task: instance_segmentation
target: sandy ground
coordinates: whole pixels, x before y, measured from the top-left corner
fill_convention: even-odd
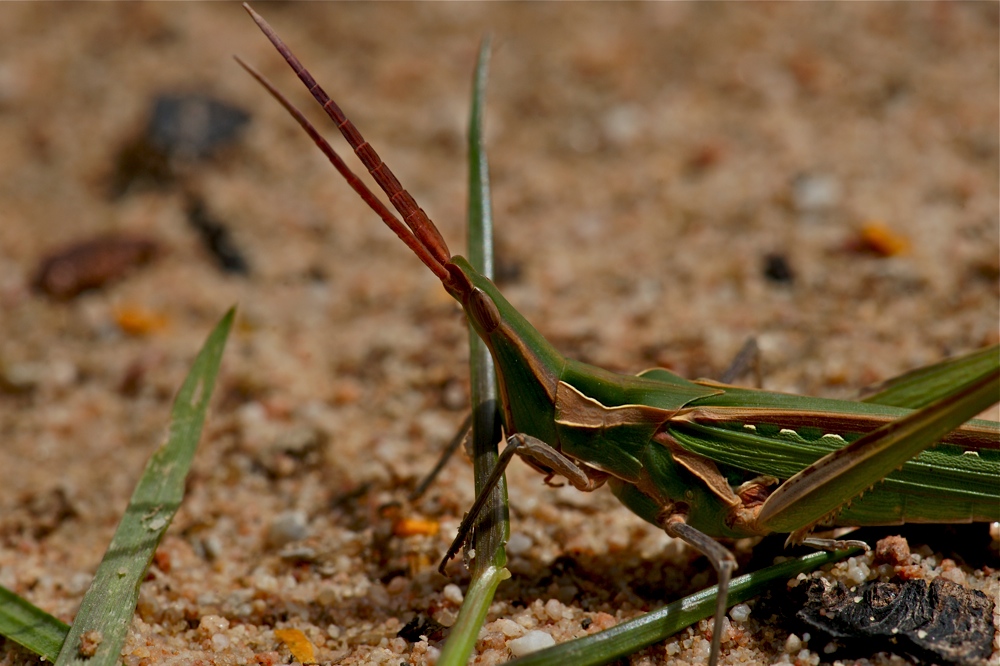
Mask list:
[[[437,642],[410,644],[395,635],[415,615],[450,623],[461,593],[433,571],[473,493],[467,461],[452,462],[438,488],[402,514],[440,522],[437,535],[394,536],[385,505],[402,500],[462,420],[467,399],[467,355],[461,314],[433,278],[356,199],[285,115],[230,59],[236,52],[259,67],[318,119],[300,86],[236,4],[43,4],[0,5],[0,434],[0,583],[70,622],[146,459],[161,436],[171,397],[205,335],[230,304],[241,308],[184,504],[156,559],[125,652],[125,663],[279,663],[290,657],[273,630],[298,627],[314,642],[321,663],[415,663],[432,660]],[[652,4],[356,4],[262,5],[259,9],[340,102],[459,252],[465,206],[464,138],[472,63],[482,34],[495,36],[488,120],[502,289],[512,303],[565,354],[624,373],[660,364],[689,376],[718,376],[748,336],[758,336],[769,389],[839,397],[923,363],[997,342],[1000,317],[998,7],[996,3]],[[548,489],[525,465],[511,471],[514,580],[501,588],[476,663],[507,659],[504,638],[537,625],[562,639],[667,602],[711,582],[703,563],[619,506],[610,494]],[[205,160],[180,159],[171,182],[134,182],[114,193],[120,154],[145,128],[154,97],[164,93],[204,93],[243,109],[251,118],[241,137]],[[41,258],[61,246],[110,231],[153,239],[165,251],[112,286],[60,303],[30,288]],[[187,219],[191,200],[229,229],[250,270],[246,275],[222,273]],[[693,631],[634,656],[636,664],[699,663],[705,632]],[[750,662],[820,658],[788,651],[782,627],[769,627],[764,638],[743,637]],[[27,653],[0,641],[0,664],[34,663]],[[786,264],[793,278],[781,282],[765,275],[769,255]],[[962,573],[983,586],[989,569]]]

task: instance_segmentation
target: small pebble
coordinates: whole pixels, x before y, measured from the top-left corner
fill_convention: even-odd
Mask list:
[[[496,621],[494,625],[506,638],[518,638],[526,635],[523,627],[515,621],[505,618],[501,618]]]
[[[442,593],[444,598],[449,601],[455,604],[460,604],[464,601],[464,596],[460,587],[454,584],[449,584],[444,587]]]
[[[804,173],[795,177],[792,184],[792,198],[794,206],[799,212],[808,214],[815,213],[831,209],[839,203],[841,197],[839,181],[832,176],[821,174],[812,174]]]
[[[557,599],[550,599],[545,603],[544,610],[550,620],[557,621],[563,618],[564,607]]]
[[[213,635],[211,639],[212,645],[214,650],[221,651],[229,647],[230,641],[228,637],[224,634],[219,633]]]
[[[81,633],[78,651],[80,656],[88,659],[95,656],[99,647],[103,641],[103,633],[97,630],[92,630]]]
[[[729,643],[732,639],[732,625],[731,620],[727,617],[723,617],[722,624],[722,628],[720,636],[720,641],[724,644]]]
[[[634,141],[643,132],[641,113],[637,108],[627,105],[618,105],[608,110],[602,119],[602,128],[607,139],[615,145],[626,146]]]
[[[749,605],[741,603],[736,605],[730,610],[729,614],[732,619],[737,622],[745,622],[748,618],[751,612]]]
[[[789,284],[794,282],[794,272],[786,256],[782,254],[774,253],[769,253],[765,255],[763,265],[763,273],[764,277],[771,281],[776,283]]]
[[[512,556],[521,555],[528,551],[533,545],[533,540],[528,536],[520,532],[514,532],[511,535],[506,546],[507,553]]]
[[[308,536],[307,519],[304,513],[300,511],[287,511],[277,515],[268,528],[267,543],[274,547],[281,547],[291,542],[301,540]]]
[[[909,563],[910,555],[909,545],[906,539],[900,536],[891,536],[882,539],[877,542],[875,549],[874,563],[878,564],[885,563],[893,565],[904,565]]]
[[[848,567],[846,577],[849,581],[855,585],[861,584],[867,580],[870,569],[864,561],[851,557],[848,561]]]
[[[527,633],[520,638],[514,639],[507,642],[507,646],[514,657],[520,657],[555,645],[555,641],[552,636],[545,632],[536,630]]]
[[[240,108],[209,96],[196,94],[163,94],[155,99],[147,132],[147,139],[154,146],[168,156],[189,159],[205,159],[222,147],[238,138],[250,118],[249,114]]]
[[[217,615],[204,615],[199,622],[199,632],[204,635],[209,636],[213,636],[228,629],[230,625],[229,621],[224,617]]]

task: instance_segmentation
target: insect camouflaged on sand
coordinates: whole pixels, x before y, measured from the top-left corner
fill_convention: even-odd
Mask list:
[[[492,283],[461,256],[452,256],[440,232],[353,125],[260,16],[246,9],[334,122],[394,206],[402,222],[368,189],[298,110],[255,70],[240,62],[293,116],[351,186],[442,283],[463,308],[472,327],[488,347],[496,366],[501,416],[508,443],[490,479],[494,486],[515,453],[549,479],[557,474],[585,492],[607,483],[621,502],[638,515],[707,555],[720,577],[709,662],[717,662],[728,584],[736,560],[716,539],[790,533],[788,541],[831,550],[851,543],[810,536],[817,527],[878,525],[911,522],[1000,521],[1000,424],[971,419],[1000,399],[1000,347],[993,347],[900,376],[861,402],[817,398],[741,388],[706,380],[690,381],[664,369],[652,369],[635,376],[618,374],[563,357],[506,300]],[[445,562],[461,548],[492,488],[489,482],[465,518]]]

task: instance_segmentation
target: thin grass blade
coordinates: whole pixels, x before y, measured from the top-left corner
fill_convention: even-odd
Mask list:
[[[570,641],[526,656],[507,663],[518,666],[560,666],[567,663],[576,666],[594,666],[615,661],[662,640],[714,614],[717,595],[717,586],[713,586],[662,608],[599,633]],[[735,577],[730,582],[728,600],[729,604],[738,604],[753,598],[773,584],[862,552],[861,547],[842,551],[811,553],[803,557],[778,564],[753,573]]]
[[[468,258],[473,267],[491,280],[494,276],[494,257],[491,195],[484,132],[485,99],[490,57],[490,40],[487,35],[482,42],[475,70],[468,142],[469,175],[468,230]],[[470,353],[470,372],[473,413],[472,433],[476,491],[480,492],[497,462],[499,443],[502,437],[501,421],[498,404],[496,371],[489,349],[469,325]],[[489,569],[502,569],[506,563],[504,546],[509,536],[509,520],[505,479],[501,479],[475,530],[474,541],[477,556],[473,562],[473,576]]]
[[[70,629],[70,626],[35,606],[6,588],[0,586],[0,635],[19,644],[49,661],[55,661]]]
[[[121,650],[134,614],[141,582],[158,545],[183,498],[186,477],[198,443],[220,365],[225,344],[236,310],[231,308],[211,333],[196,359],[174,402],[166,441],[152,456],[134,491],[130,502],[90,586],[56,661],[56,665],[111,666],[119,662]]]
[[[472,562],[472,579],[457,619],[453,626],[438,663],[442,666],[463,665],[467,663],[499,582],[508,577],[504,547],[509,535],[506,483],[502,480],[497,486],[475,529],[473,540],[476,555]],[[490,39],[483,39],[475,71],[468,145],[469,171],[468,234],[468,258],[471,264],[485,276],[493,278],[493,245],[491,200],[487,160],[483,130],[483,120],[490,51]],[[497,407],[496,372],[489,351],[470,326],[470,368],[473,414],[472,437],[477,495],[497,462],[498,444],[502,436],[501,423]]]

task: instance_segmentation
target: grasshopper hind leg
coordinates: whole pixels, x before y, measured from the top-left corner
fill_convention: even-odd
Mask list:
[[[709,666],[716,666],[719,656],[724,619],[727,607],[729,582],[737,566],[734,555],[711,537],[686,524],[684,515],[671,511],[665,511],[660,517],[657,522],[669,536],[680,539],[706,556],[717,572],[718,588],[709,660]]]

